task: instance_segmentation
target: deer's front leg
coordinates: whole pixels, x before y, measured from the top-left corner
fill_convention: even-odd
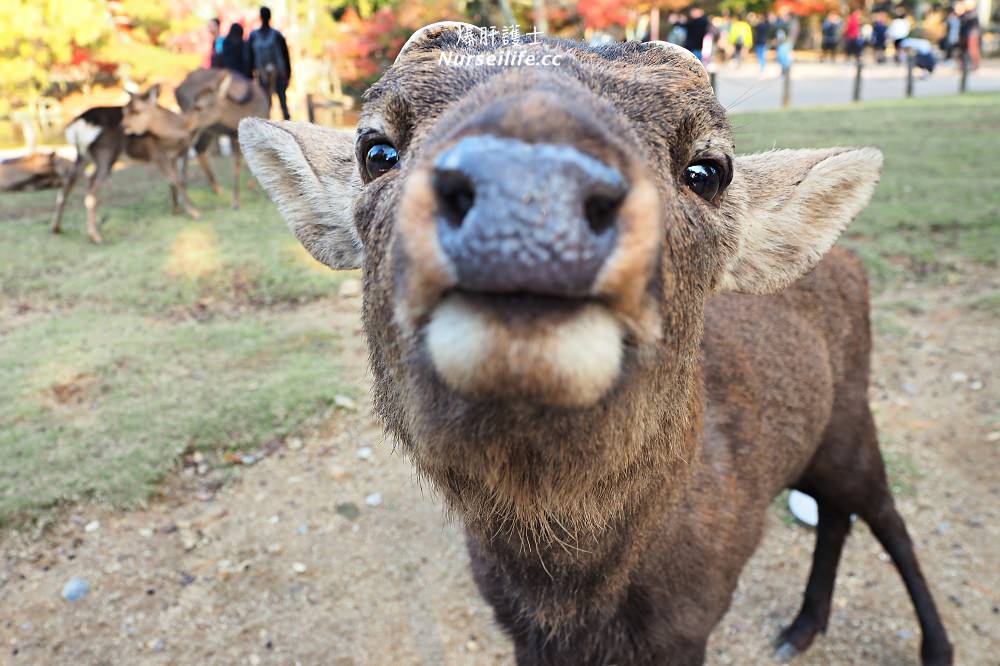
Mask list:
[[[172,191],[179,193],[180,200],[186,212],[194,219],[200,219],[201,215],[199,211],[195,208],[189,199],[184,183],[177,168],[174,160],[164,155],[161,155],[156,158],[156,165],[167,178],[172,187]]]

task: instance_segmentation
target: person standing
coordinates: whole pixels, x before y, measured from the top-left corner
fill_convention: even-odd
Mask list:
[[[763,14],[756,18],[751,20],[753,47],[758,60],[760,75],[763,75],[766,65],[766,58],[769,42],[771,38],[771,24],[766,15]]]
[[[860,9],[854,9],[848,16],[843,34],[846,52],[849,59],[853,58],[858,62],[861,58],[862,47],[861,30],[861,13]]]
[[[903,51],[901,47],[902,40],[906,39],[909,35],[911,27],[904,7],[900,6],[896,8],[895,17],[889,25],[888,30],[888,35],[894,44],[894,60],[897,64],[902,62]]]
[[[954,8],[950,8],[945,20],[946,28],[944,36],[939,46],[944,54],[945,61],[950,61],[955,51],[959,46],[961,26],[961,21],[959,16]]]
[[[272,94],[277,93],[284,119],[289,121],[290,117],[287,104],[286,93],[291,74],[290,59],[287,44],[282,34],[270,25],[271,13],[269,7],[260,7],[261,27],[251,32],[248,42],[248,57],[250,70],[254,73],[270,101]]]
[[[202,65],[206,68],[214,68],[221,67],[221,56],[223,39],[220,32],[220,18],[214,17],[208,21],[207,27],[211,40],[209,53]]]
[[[887,46],[888,25],[887,16],[884,12],[877,12],[872,27],[872,43],[875,56],[876,62],[880,64],[884,63],[886,59],[885,53]]]
[[[974,71],[979,68],[981,56],[981,31],[975,0],[970,0],[964,4],[964,11],[961,15],[959,42],[959,48],[963,63],[967,61],[970,71]]]
[[[841,39],[842,21],[839,14],[835,11],[831,11],[824,20],[822,24],[821,54],[820,58],[821,62],[828,56],[831,62],[835,62],[837,49]]]
[[[739,14],[733,21],[730,28],[729,36],[729,40],[733,48],[733,66],[737,67],[741,66],[743,50],[745,49],[749,51],[754,45],[752,29],[746,18],[743,14]]]
[[[251,73],[246,45],[243,36],[243,27],[238,23],[233,23],[222,45],[221,67],[225,68],[238,73],[247,78],[251,78]]]
[[[709,30],[709,21],[703,9],[697,6],[693,6],[689,12],[688,19],[686,25],[687,32],[685,37],[684,48],[690,51],[700,60],[703,58],[703,49],[705,38]]]

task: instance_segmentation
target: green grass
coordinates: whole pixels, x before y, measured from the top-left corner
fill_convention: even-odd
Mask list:
[[[871,145],[881,148],[886,158],[883,176],[872,202],[846,233],[844,243],[857,251],[876,278],[883,280],[914,275],[935,278],[965,260],[995,267],[1000,259],[1000,173],[997,163],[1000,147],[1000,94],[971,95],[885,102],[811,110],[736,114],[732,116],[738,152],[744,153],[779,148],[848,145]]]
[[[200,183],[190,189],[205,218],[198,222],[169,214],[167,186],[151,168],[140,166],[115,172],[100,204],[106,246],[97,249],[86,241],[81,190],[74,193],[65,216],[63,236],[52,236],[47,229],[55,192],[0,195],[0,461],[0,526],[31,520],[68,501],[91,498],[125,507],[146,501],[187,449],[215,452],[258,447],[290,433],[331,404],[336,394],[354,389],[341,385],[336,368],[342,342],[306,303],[333,293],[342,277],[319,266],[302,251],[260,191],[245,192],[242,210],[235,212]],[[1000,249],[1000,171],[994,167],[1000,148],[1000,95],[971,95],[830,109],[733,115],[739,152],[796,146],[877,145],[886,153],[885,175],[873,203],[849,230],[846,242],[858,251],[885,287],[900,278],[933,280],[970,261],[996,266]],[[996,314],[998,294],[982,289],[968,305]],[[875,321],[883,335],[905,335],[891,311]],[[218,160],[221,182],[229,183],[228,163]],[[894,309],[912,312],[922,304],[900,301]]]
[[[245,193],[243,208],[237,212],[201,185],[191,191],[205,218],[198,222],[168,213],[166,185],[145,166],[116,171],[102,203],[104,247],[94,247],[85,240],[82,192],[76,192],[68,207],[61,237],[47,233],[54,191],[0,196],[0,445],[0,525],[23,522],[67,501],[91,498],[127,507],[148,499],[185,450],[221,451],[259,447],[287,434],[332,403],[337,393],[352,392],[338,381],[337,364],[341,342],[330,328],[297,305],[334,292],[341,278],[306,256],[260,191]]]

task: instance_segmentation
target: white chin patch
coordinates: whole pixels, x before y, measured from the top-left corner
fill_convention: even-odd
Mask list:
[[[541,317],[535,322],[507,323],[486,309],[475,305],[459,295],[450,295],[435,308],[426,330],[426,341],[433,366],[443,381],[456,392],[472,398],[519,398],[553,405],[582,407],[593,405],[611,389],[621,372],[623,327],[607,308],[593,303],[585,304],[576,312],[566,316]]]

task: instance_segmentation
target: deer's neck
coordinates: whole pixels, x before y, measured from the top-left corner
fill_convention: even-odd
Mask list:
[[[537,525],[519,524],[505,516],[483,521],[467,520],[469,548],[480,588],[496,607],[511,606],[511,612],[545,634],[570,634],[613,621],[628,597],[630,587],[653,535],[658,545],[670,540],[672,525],[668,518],[682,504],[692,478],[701,464],[700,447],[701,418],[703,407],[701,380],[692,378],[689,399],[665,417],[660,429],[646,444],[646,454],[639,456],[631,466],[595,485],[588,499],[607,508],[605,514],[589,525],[565,528],[561,521],[553,521],[547,534],[538,534]],[[525,534],[535,534],[535,540],[525,539]],[[671,456],[658,454],[670,450]]]
[[[170,143],[178,143],[187,142],[190,138],[193,130],[187,118],[162,107],[158,107],[155,112],[149,125],[149,132],[162,141]]]

